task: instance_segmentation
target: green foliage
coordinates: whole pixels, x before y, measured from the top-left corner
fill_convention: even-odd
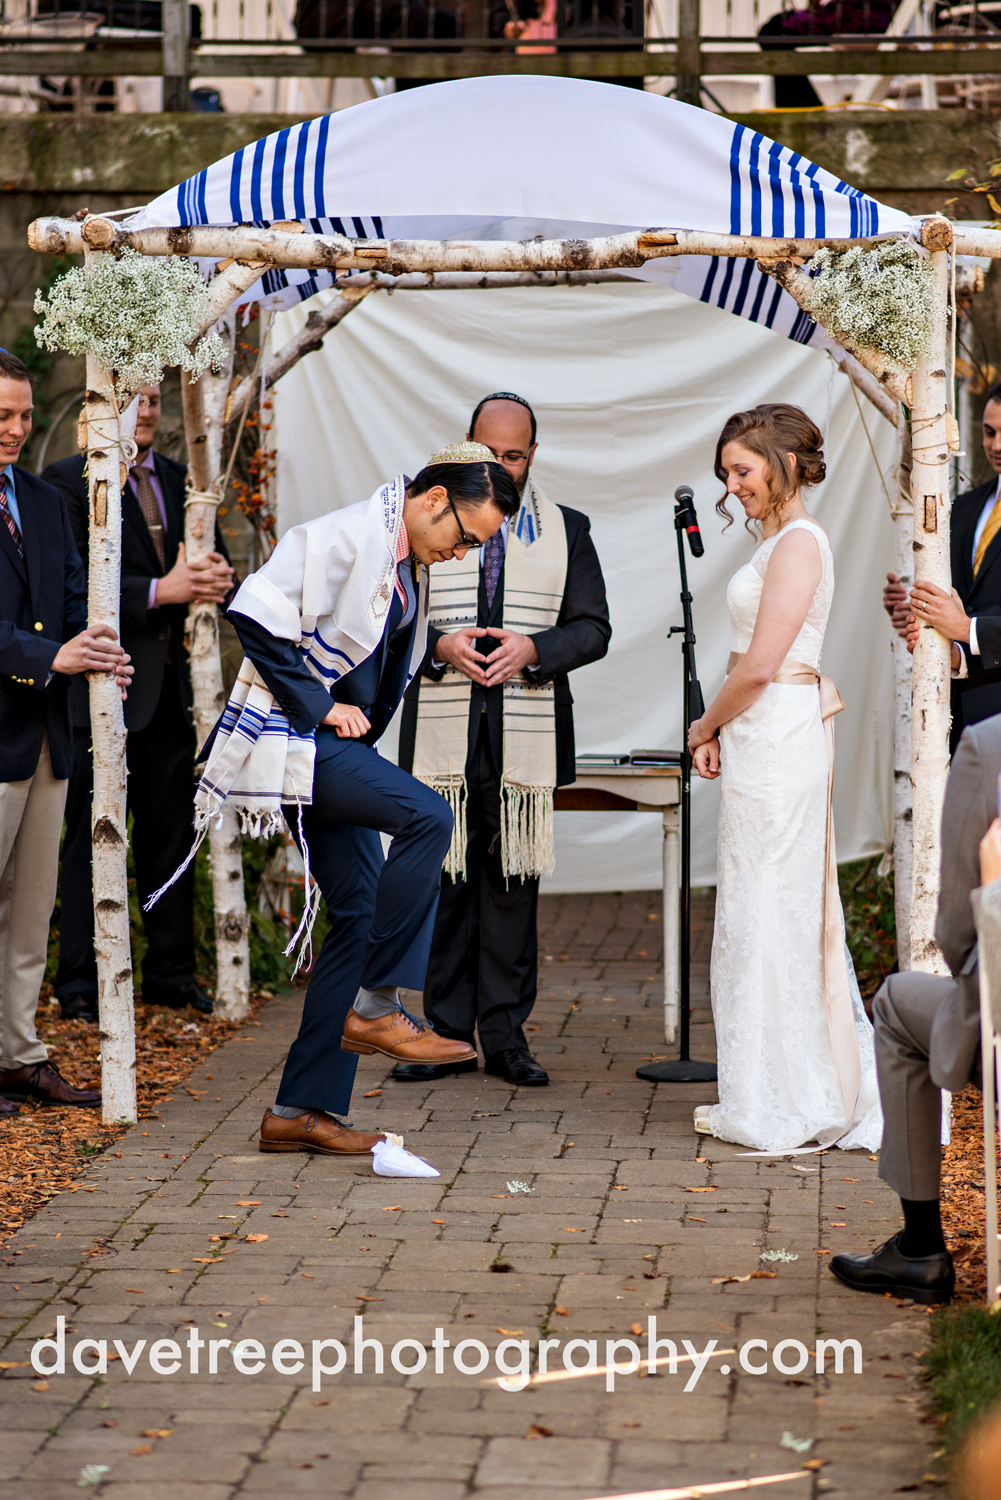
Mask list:
[[[896,964],[896,939],[893,874],[880,875],[877,871],[882,857],[876,857],[840,865],[838,870],[839,886],[844,910],[847,945],[851,954],[862,995],[867,998],[872,996]]]
[[[934,1314],[930,1326],[933,1342],[922,1358],[924,1376],[929,1386],[934,1410],[938,1418],[942,1445],[950,1456],[954,1456],[973,1423],[1001,1399],[1001,1317],[978,1304],[943,1309]]]

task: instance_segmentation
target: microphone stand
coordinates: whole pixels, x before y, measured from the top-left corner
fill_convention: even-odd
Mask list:
[[[662,1082],[716,1082],[717,1064],[693,1059],[690,1055],[691,883],[691,780],[692,758],[688,750],[688,727],[704,713],[704,700],[697,674],[694,649],[696,641],[691,611],[692,595],[688,587],[685,547],[686,529],[696,520],[689,499],[676,497],[675,524],[679,563],[683,625],[669,627],[668,639],[680,633],[683,659],[683,743],[680,758],[681,775],[680,804],[681,843],[679,948],[679,1035],[680,1051],[678,1060],[649,1064],[636,1069],[636,1076],[647,1081]]]

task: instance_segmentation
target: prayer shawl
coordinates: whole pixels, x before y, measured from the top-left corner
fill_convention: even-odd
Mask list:
[[[551,874],[554,867],[553,796],[556,780],[554,684],[533,685],[520,673],[503,684],[503,766],[501,776],[501,861],[505,877]],[[504,568],[503,627],[530,636],[556,625],[562,603],[567,569],[566,527],[561,511],[529,479],[518,516],[510,525]],[[465,803],[471,681],[449,664],[439,682],[424,678],[420,684],[413,775],[447,797],[455,819],[453,838],[444,866],[452,879],[464,878],[467,835]],[[436,565],[430,595],[430,621],[440,632],[449,633],[477,624],[481,559],[474,549],[462,559]]]
[[[297,643],[309,671],[328,689],[373,653],[383,636],[396,582],[397,546],[403,517],[405,481],[402,475],[378,489],[368,500],[294,527],[282,537],[269,560],[242,584],[230,608],[255,620],[275,637]],[[195,843],[183,866],[147,903],[147,910],[189,864],[213,821],[220,818],[227,800],[238,812],[243,832],[262,839],[282,830],[284,804],[300,807],[311,804],[316,734],[298,735],[249,659],[245,659],[215,735],[206,768],[195,793]],[[419,568],[417,624],[407,681],[413,677],[425,654],[428,616],[428,570]]]

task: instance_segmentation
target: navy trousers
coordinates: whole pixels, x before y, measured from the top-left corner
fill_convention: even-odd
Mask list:
[[[439,894],[442,864],[452,836],[452,814],[445,799],[359,741],[339,738],[333,728],[321,726],[316,731],[316,760],[312,806],[303,810],[302,823],[312,874],[320,887],[331,922],[307,989],[299,1033],[289,1052],[277,1097],[279,1105],[342,1115],[348,1111],[358,1057],[339,1049],[344,1021],[360,986],[370,989],[391,985],[423,990]],[[298,843],[299,839],[297,811],[289,806],[284,813]],[[380,831],[393,837],[388,856],[383,859]]]

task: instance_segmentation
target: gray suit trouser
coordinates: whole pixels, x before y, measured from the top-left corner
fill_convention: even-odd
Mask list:
[[[932,1082],[929,1061],[932,1027],[940,1006],[955,995],[957,986],[953,979],[913,971],[891,976],[880,989],[874,1001],[875,1045],[880,1096],[884,1119],[884,1131],[879,1160],[879,1176],[903,1199],[927,1201],[939,1198],[941,1155],[941,1090]]]

